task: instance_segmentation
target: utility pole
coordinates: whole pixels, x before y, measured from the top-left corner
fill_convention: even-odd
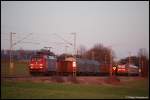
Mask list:
[[[141,76],[145,75],[144,74],[143,67],[143,58],[141,61]]]
[[[112,51],[110,47],[110,77],[112,77]]]
[[[129,56],[128,67],[128,77],[129,75],[129,69],[131,62],[131,57],[130,59],[131,55],[131,52],[129,52]]]
[[[67,50],[68,46],[65,46],[65,51],[66,55],[65,53],[65,60],[67,57]]]
[[[17,34],[15,33],[10,32],[10,73],[12,76],[13,72],[14,65],[13,62],[13,58],[12,54],[13,46],[13,37],[12,39],[13,34]]]
[[[141,66],[142,66],[141,62],[141,58],[139,56],[139,75],[141,78]]]
[[[74,57],[76,54],[76,33],[72,33],[74,36]]]
[[[131,55],[131,52],[129,52],[129,66],[131,63],[131,57],[130,59]]]
[[[74,52],[75,64],[76,62],[76,33],[72,33],[74,36]],[[73,69],[73,76],[76,77],[76,66],[74,66]]]
[[[143,48],[141,52],[142,52],[142,53],[140,57],[140,70],[139,70],[141,78],[143,76],[144,76],[145,71],[144,70],[144,53]]]

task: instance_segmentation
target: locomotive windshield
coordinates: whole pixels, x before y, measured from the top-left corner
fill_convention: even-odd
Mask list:
[[[42,59],[42,57],[41,57],[35,56],[37,57],[33,57],[32,56],[31,61],[41,61]]]

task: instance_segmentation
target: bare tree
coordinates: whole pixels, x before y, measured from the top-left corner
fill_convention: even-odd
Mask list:
[[[85,54],[87,50],[85,46],[84,45],[80,45],[77,51],[77,54],[81,56],[81,58],[84,58],[84,54]]]
[[[147,56],[149,56],[147,50],[145,48],[141,48],[140,50],[139,48],[138,56],[141,57],[145,57],[146,59],[150,58]]]
[[[112,50],[112,61],[113,59],[115,54],[114,51],[107,47],[105,47],[101,44],[95,44],[97,45],[93,45],[95,46],[89,50],[85,53],[85,57],[89,59],[93,59],[98,61],[102,63],[108,63],[106,64],[110,63],[110,53]]]
[[[147,49],[141,48],[143,49],[140,49],[138,53],[139,59],[139,66],[141,70],[141,75],[144,77],[148,77],[149,71],[149,63],[148,54],[146,50]]]

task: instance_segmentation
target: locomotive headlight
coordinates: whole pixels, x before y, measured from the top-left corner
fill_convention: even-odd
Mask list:
[[[43,66],[43,64],[38,64],[41,66]]]
[[[76,67],[76,62],[73,62],[73,67]]]
[[[116,67],[113,67],[114,72],[116,69]]]
[[[42,66],[39,68],[44,68]]]
[[[33,64],[30,64],[30,66],[33,66]]]

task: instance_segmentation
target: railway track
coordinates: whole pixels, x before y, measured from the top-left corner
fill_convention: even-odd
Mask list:
[[[5,77],[7,76],[3,77],[5,76],[1,77],[1,81],[7,82],[5,81],[23,82],[27,82],[42,83],[70,83],[68,84],[72,83],[87,84],[106,84],[106,80],[107,81],[109,77],[107,76],[78,76],[75,78],[76,77],[66,76],[9,76]],[[121,84],[119,83],[126,82],[132,80],[136,80],[141,78],[137,77],[133,77],[121,76],[116,77],[119,78],[120,82],[116,82],[118,83]]]
[[[20,78],[28,78],[41,79],[47,79],[55,77],[67,78],[72,76],[2,76],[0,77],[6,79],[10,79],[17,78],[15,79]],[[105,78],[110,76],[107,75],[104,75],[100,76],[76,76],[76,78]],[[119,75],[116,77],[122,78],[126,78],[137,77],[139,76],[130,76]]]
[[[34,82],[39,83],[37,82],[46,83],[54,83],[52,82],[61,83],[74,83],[89,84],[99,84],[103,81],[105,77],[100,77],[94,76],[96,77],[89,76],[91,77],[83,76],[85,77],[81,76],[83,77],[78,77],[74,78],[76,77],[66,76],[9,76],[7,77],[1,77],[2,82],[3,81],[7,80],[16,81],[23,81],[30,82]]]
[[[6,80],[9,79],[14,79],[18,80],[21,79],[25,79],[23,80],[27,79],[30,80],[28,79],[33,80],[35,80],[40,79],[38,80],[43,79],[50,79],[52,77],[46,76],[6,76],[4,77],[4,76],[0,78],[5,80],[6,78]]]

